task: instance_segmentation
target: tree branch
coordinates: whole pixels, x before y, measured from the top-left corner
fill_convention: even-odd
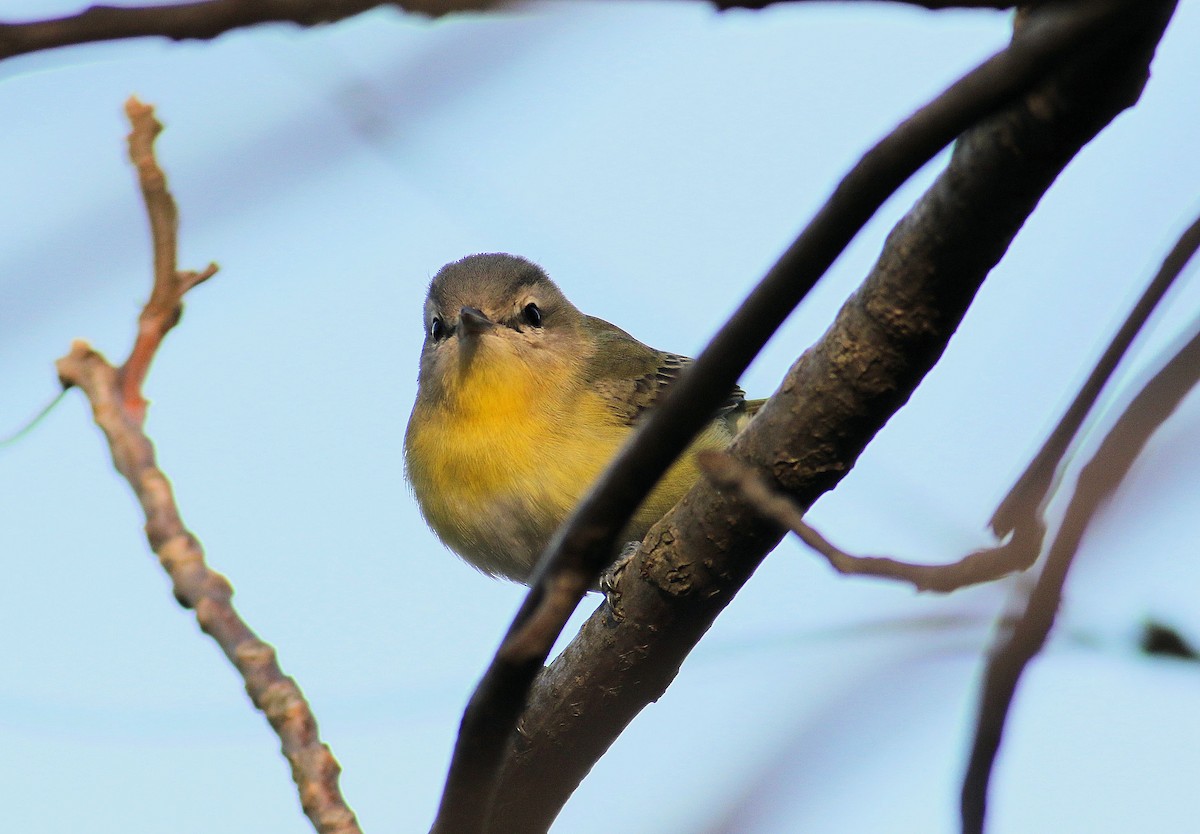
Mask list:
[[[1011,49],[968,77],[941,127],[961,128],[962,106],[988,108],[1010,99],[1032,75],[1040,80],[1037,89],[959,138],[947,170],[892,233],[877,266],[822,339],[799,360],[776,393],[733,444],[730,452],[763,470],[805,507],[844,476],[868,441],[907,398],[940,355],[979,286],[1047,188],[1073,155],[1119,112],[1138,100],[1153,50],[1175,4],[1062,2],[1041,3],[1020,24]],[[581,778],[640,709],[663,693],[685,656],[783,533],[777,525],[758,519],[751,508],[701,482],[651,532],[617,583],[622,620],[602,606],[539,680],[511,744],[489,831],[544,831]],[[759,318],[751,331],[723,329],[693,370],[725,377],[792,306],[776,299],[776,308]],[[796,256],[817,241],[835,254],[850,221],[827,207],[763,283],[781,281],[802,288],[813,264]],[[1092,34],[1053,72],[1050,52],[1071,47],[1072,22],[1116,11],[1101,35]],[[854,217],[877,188],[891,190],[895,168],[834,195],[840,211],[853,193]],[[523,672],[500,655],[475,698]],[[914,117],[890,141],[914,141],[929,124]],[[468,710],[458,751],[472,750],[475,716]],[[680,396],[694,412],[709,413],[710,400]],[[652,437],[650,426],[666,419],[666,403],[637,437]],[[813,229],[829,230],[828,222],[838,231],[828,239],[814,237]]]
[[[1050,547],[1044,567],[1014,627],[1002,629],[993,646],[986,668],[971,756],[963,783],[961,801],[962,829],[965,834],[983,834],[990,777],[1017,686],[1029,661],[1040,651],[1054,623],[1066,578],[1084,535],[1099,510],[1124,479],[1146,443],[1200,379],[1200,333],[1196,334],[1142,389],[1107,434],[1091,460],[1083,467],[1062,523]],[[1157,276],[1177,276],[1200,247],[1200,218],[1179,239]]]
[[[190,39],[210,40],[230,30],[261,24],[284,22],[310,26],[337,21],[380,6],[393,6],[406,11],[435,17],[456,11],[479,10],[497,5],[497,0],[254,0],[196,0],[179,4],[134,7],[94,5],[77,14],[54,19],[17,23],[0,23],[0,60],[22,54],[84,43],[151,36],[166,37],[176,41]]]
[[[533,831],[546,827],[576,783],[640,707],[661,694],[688,650],[781,534],[776,526],[759,521],[743,506],[731,515],[726,502],[714,499],[704,514],[689,512],[697,495],[710,499],[701,485],[646,536],[651,549],[633,561],[644,583],[632,583],[638,615],[654,622],[651,638],[638,627],[617,631],[604,611],[592,619],[570,649],[556,661],[538,689],[550,703],[533,702],[520,727],[519,752],[504,775],[522,774],[497,793],[495,778],[504,756],[502,746],[524,701],[525,691],[570,612],[610,557],[618,531],[654,482],[701,427],[766,339],[888,195],[959,132],[1042,78],[1075,45],[1091,39],[1083,53],[1128,69],[1105,50],[1130,27],[1113,25],[1112,14],[1131,15],[1128,3],[1062,2],[1044,3],[1011,47],[965,77],[867,154],[807,228],[623,450],[556,536],[540,565],[531,591],[467,708],[434,832],[481,832],[492,795],[502,798],[491,815],[492,830]],[[875,294],[861,293],[870,310],[852,303],[816,353],[826,364],[800,388],[828,410],[798,435],[788,396],[773,398],[733,446],[752,458],[776,463],[775,478],[810,501],[841,477],[863,446],[932,366],[980,282],[1063,164],[1117,111],[1135,100],[1145,75],[1144,61],[1135,83],[1088,63],[1085,74],[1104,76],[1107,86],[1083,87],[1111,108],[1073,114],[1073,101],[1042,159],[1030,166],[1020,139],[1044,141],[1049,103],[1026,104],[986,140],[982,156],[959,148],[954,176],[972,173],[935,202],[926,201],[923,209],[958,213],[916,233],[885,267]],[[984,184],[992,201],[1014,185],[1020,186],[995,212],[970,203],[970,181]],[[912,247],[935,230],[940,243],[927,265],[913,263]],[[1019,156],[1023,171],[994,182],[988,153],[1012,165]],[[977,221],[970,239],[946,246],[942,227],[961,230],[965,219]],[[581,722],[577,705],[597,701],[607,717]],[[550,738],[540,738],[533,717],[555,724]],[[793,454],[831,458],[818,470]],[[887,271],[913,269],[924,285],[910,273],[884,280]],[[733,540],[745,547],[739,559],[729,557]],[[628,671],[635,666],[645,676],[630,685]],[[562,703],[572,703],[572,716],[554,714]],[[751,438],[772,438],[769,448],[759,448]],[[789,436],[800,436],[812,445],[781,442]],[[598,677],[623,681],[593,688]],[[646,639],[660,644],[658,653],[647,652]],[[561,701],[562,686],[573,690],[572,700]],[[570,668],[573,679],[564,680],[557,671]],[[631,644],[613,652],[613,639]],[[1011,136],[1025,127],[1031,136]],[[920,288],[937,291],[923,299]]]
[[[835,570],[844,575],[868,576],[906,582],[919,591],[950,592],[971,585],[992,581],[1030,566],[1029,554],[1036,558],[1039,548],[1027,546],[1019,535],[1005,544],[973,551],[955,562],[946,564],[922,564],[906,562],[889,557],[852,555],[838,548],[804,520],[804,513],[791,499],[773,489],[767,479],[755,469],[725,453],[705,451],[700,457],[701,467],[717,489],[732,494],[759,514],[794,533],[810,548],[825,558]]]
[[[1154,277],[1110,343],[1054,430],[997,509],[990,522],[995,535],[1003,537],[1013,530],[1039,522],[1042,507],[1068,449],[1101,392],[1137,335],[1180,273],[1194,250],[1187,249],[1198,229],[1193,226],[1182,237]]]
[[[313,26],[338,21],[381,6],[392,6],[411,13],[437,17],[456,12],[482,10],[506,5],[505,0],[257,0],[253,4],[241,0],[195,0],[185,3],[142,7],[94,5],[76,14],[53,19],[19,22],[0,22],[0,60],[24,54],[78,44],[143,37],[165,37],[177,41],[191,39],[208,40],[235,29],[269,23],[293,23],[303,26]],[[890,0],[933,10],[953,8],[977,8],[1008,9],[1018,5],[1017,0]],[[739,8],[759,10],[783,2],[808,2],[812,0],[705,0],[721,11]],[[841,0],[857,4],[865,0]]]
[[[148,216],[153,247],[154,281],[151,296],[140,315],[137,336],[130,355],[118,373],[123,408],[138,425],[144,424],[146,401],[140,392],[151,362],[167,332],[177,324],[182,314],[182,299],[188,290],[213,276],[219,267],[212,262],[202,272],[178,271],[176,267],[178,216],[176,204],[166,185],[166,179],[154,156],[153,143],[162,129],[151,108],[132,97],[126,103],[126,113],[133,127],[128,137],[129,156],[136,169]]]
[[[824,557],[840,574],[871,576],[909,582],[918,591],[950,592],[969,585],[992,581],[1032,566],[1041,552],[1046,530],[1042,509],[1067,452],[1099,396],[1133,342],[1200,243],[1200,219],[1181,238],[1119,328],[1058,424],[994,513],[991,525],[997,537],[1013,536],[1002,544],[977,550],[952,563],[937,565],[910,563],[888,557],[851,555],[837,548],[804,520],[804,510],[778,491],[757,471],[727,454],[710,451],[697,455],[701,468],[718,489],[733,492],[764,517],[795,533],[804,543]]]
[[[90,400],[96,422],[106,435],[116,469],[127,480],[144,510],[148,542],[171,580],[175,597],[185,607],[194,609],[201,629],[212,637],[243,677],[248,694],[278,734],[298,788],[303,808],[319,834],[359,834],[360,830],[338,787],[339,767],[328,747],[320,741],[315,718],[295,681],[283,674],[273,649],[250,629],[231,604],[233,590],[226,578],[207,567],[200,542],[183,524],[168,478],[157,466],[154,446],[142,429],[146,402],[140,388],[152,358],[164,336],[179,320],[184,293],[216,271],[215,264],[201,272],[177,272],[175,247],[176,211],[162,172],[153,158],[153,140],[162,128],[151,108],[131,98],[125,108],[134,127],[129,139],[130,156],[138,171],[154,237],[154,284],[151,296],[139,319],[138,335],[129,357],[119,370],[84,342],[76,341],[68,354],[56,363],[63,386],[78,386]]]

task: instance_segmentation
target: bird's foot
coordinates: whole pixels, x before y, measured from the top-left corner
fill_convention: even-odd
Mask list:
[[[617,558],[601,575],[599,581],[599,590],[604,594],[606,602],[614,618],[618,621],[623,620],[625,615],[621,603],[621,593],[618,587],[621,576],[638,551],[640,545],[640,541],[630,541],[625,544]]]

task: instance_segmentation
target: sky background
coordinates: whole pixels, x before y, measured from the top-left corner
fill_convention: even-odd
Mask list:
[[[386,9],[310,31],[279,25],[232,33],[205,44],[142,40],[64,49],[0,62],[0,433],[17,427],[58,391],[52,362],[81,337],[120,362],[151,284],[148,226],[124,146],[123,101],[136,92],[167,124],[157,151],[181,210],[180,268],[220,262],[221,273],[189,296],[183,324],[168,337],[148,380],[149,430],[187,523],[237,590],[235,603],[304,690],[343,769],[342,789],[367,832],[424,831],[431,822],[463,706],[524,594],[522,587],[482,577],[443,548],[422,523],[402,475],[402,433],[414,395],[424,289],[441,264],[476,251],[511,251],[539,261],[576,304],[659,348],[695,355],[864,151],[919,105],[1008,40],[1009,16],[991,11],[933,13],[889,4],[785,4],[763,12],[715,13],[702,3],[553,3],[499,16],[423,21]],[[309,832],[276,740],[224,658],[175,601],[144,540],[140,513],[76,391],[25,440],[0,452],[0,748],[6,829],[48,832]],[[696,832],[744,802],[739,831],[951,833],[984,648],[1018,581],[933,598],[870,580],[842,580],[790,539],[778,548],[690,657],[672,688],[633,723],[568,803],[554,830],[571,834]],[[984,524],[1178,234],[1200,209],[1200,2],[1182,0],[1141,103],[1115,121],[1063,174],[984,287],[941,363],[809,520],[847,549],[942,562],[989,542]],[[1084,544],[1053,639],[1019,690],[992,790],[992,833],[1195,831],[1199,668],[1137,653],[1138,628],[1155,617],[1200,642],[1200,570],[1194,546],[1200,477],[1200,409],[1194,395],[1160,431]],[[890,201],[742,378],[751,396],[767,396],[869,269],[886,233],[943,164],[941,158]],[[1169,346],[1194,329],[1200,289],[1194,277],[1175,290],[1104,399],[1091,441]],[[2,21],[76,11],[49,0],[5,0]]]

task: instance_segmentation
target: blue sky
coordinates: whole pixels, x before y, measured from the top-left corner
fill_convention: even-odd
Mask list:
[[[424,287],[441,264],[473,251],[511,251],[541,262],[574,302],[657,347],[693,355],[792,238],[860,154],[913,109],[1008,39],[1008,16],[990,11],[930,13],[886,4],[784,4],[764,12],[714,13],[701,3],[558,3],[503,16],[420,21],[385,9],[308,32],[281,25],[228,34],[211,43],[117,42],[27,56],[0,63],[0,191],[0,430],[20,423],[57,391],[52,362],[79,336],[119,360],[149,287],[148,230],[124,146],[123,100],[133,92],[154,105],[167,128],[157,147],[181,210],[181,267],[220,262],[221,274],[195,291],[149,376],[150,430],[187,522],[237,589],[236,603],[308,695],[344,772],[343,790],[367,831],[422,831],[431,821],[462,707],[522,596],[521,587],[483,578],[444,549],[423,525],[402,475],[401,435],[413,399]],[[276,742],[223,659],[175,602],[144,540],[136,507],[76,392],[22,443],[0,452],[0,544],[8,574],[0,594],[0,733],[10,829],[50,831],[308,831]],[[873,582],[840,580],[790,540],[771,557],[688,661],[668,694],[639,717],[576,793],[555,831],[609,832],[617,796],[627,832],[691,832],[752,793],[748,831],[951,832],[983,646],[1017,581],[938,599]],[[1199,210],[1200,6],[1185,0],[1167,34],[1141,104],[1118,119],[1060,178],[984,288],[938,367],[810,518],[843,547],[938,562],[987,542],[984,523],[1176,236]],[[1137,627],[1152,615],[1200,639],[1200,571],[1194,553],[1200,415],[1193,397],[1160,432],[1088,540],[1070,584],[1059,629],[1020,692],[994,786],[994,832],[1187,831],[1200,731],[1192,717],[1200,680],[1194,668],[1135,654]],[[751,395],[767,396],[869,268],[887,231],[934,174],[926,170],[885,207],[742,379]],[[1177,289],[1120,378],[1128,388],[1195,319],[1200,293],[1194,280]],[[4,19],[52,14],[54,3],[13,1]]]

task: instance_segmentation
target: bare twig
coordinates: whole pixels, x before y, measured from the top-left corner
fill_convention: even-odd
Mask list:
[[[174,40],[211,39],[231,30],[260,24],[284,22],[310,26],[337,21],[380,6],[392,6],[414,13],[437,16],[453,12],[485,9],[498,4],[496,0],[255,0],[196,0],[185,3],[136,7],[95,5],[77,14],[49,20],[0,23],[0,60],[22,54],[65,46],[129,38],[158,36]]]
[[[18,442],[41,423],[65,397],[67,390],[64,388],[57,394],[31,418],[8,434],[0,437],[0,448],[14,444]]]
[[[1042,447],[994,513],[990,525],[997,536],[1002,537],[1024,525],[1040,524],[1041,509],[1064,457],[1095,402],[1133,341],[1182,270],[1194,249],[1194,239],[1200,232],[1200,228],[1193,226],[1181,238],[1129,314],[1061,419]]]
[[[136,169],[148,216],[153,247],[154,281],[151,296],[140,314],[138,332],[131,353],[118,372],[124,410],[140,425],[144,423],[146,404],[141,392],[150,364],[167,332],[177,324],[182,314],[182,299],[188,290],[213,276],[219,267],[211,262],[203,271],[177,271],[176,266],[178,220],[177,206],[166,185],[166,179],[154,156],[153,144],[162,127],[153,114],[153,108],[132,97],[126,103],[126,113],[133,127],[128,137],[129,156]]]
[[[555,537],[539,565],[532,588],[465,713],[434,832],[464,834],[485,830],[505,745],[525,701],[526,691],[571,611],[609,559],[624,523],[659,477],[703,425],[758,350],[874,211],[902,182],[969,125],[1008,102],[1040,80],[1071,48],[1094,36],[1117,10],[1127,11],[1128,3],[1048,3],[1037,28],[957,82],[934,102],[917,113],[871,150],[841,183],[829,201],[718,334],[619,455]],[[491,822],[515,831],[536,829],[530,819],[496,811]],[[527,791],[505,794],[532,800]]]
[[[1139,392],[1102,441],[1092,459],[1083,467],[1060,527],[1051,543],[1043,569],[1014,627],[1002,629],[992,649],[985,674],[971,755],[963,782],[961,804],[963,834],[983,834],[991,772],[1018,683],[1028,663],[1040,651],[1054,623],[1066,578],[1086,531],[1099,510],[1120,484],[1148,440],[1200,378],[1200,333],[1196,334]],[[1180,272],[1200,246],[1200,218],[1181,237],[1166,260],[1159,274]]]
[[[1026,569],[1032,564],[1026,557],[1031,551],[1035,558],[1038,549],[1012,545],[1016,538],[1006,544],[974,551],[954,563],[931,565],[905,562],[888,557],[851,555],[837,548],[804,520],[804,513],[791,499],[775,490],[766,479],[751,467],[727,454],[718,452],[705,452],[698,456],[700,465],[709,479],[720,489],[735,491],[739,498],[763,516],[792,531],[807,545],[825,558],[835,570],[844,575],[872,576],[911,583],[917,591],[950,592],[966,586],[992,581],[1014,572]]]
[[[168,478],[157,466],[153,443],[142,430],[146,403],[140,391],[149,364],[162,339],[179,318],[184,293],[215,272],[215,264],[200,272],[177,272],[175,246],[176,211],[161,170],[154,160],[152,142],[161,128],[151,108],[131,98],[126,109],[134,128],[129,141],[131,158],[138,170],[154,237],[155,282],[151,297],[140,317],[137,339],[130,355],[120,369],[114,368],[104,357],[81,340],[74,343],[69,354],[58,361],[57,369],[64,386],[78,386],[90,400],[96,422],[106,435],[116,468],[129,483],[145,512],[147,540],[172,582],[174,595],[182,605],[195,610],[199,626],[214,639],[241,674],[254,705],[264,713],[281,740],[283,752],[290,763],[304,810],[320,834],[358,834],[360,828],[337,788],[339,767],[327,746],[320,741],[315,718],[293,678],[284,676],[272,647],[257,637],[231,605],[233,590],[226,578],[207,567],[200,542],[183,524]]]

